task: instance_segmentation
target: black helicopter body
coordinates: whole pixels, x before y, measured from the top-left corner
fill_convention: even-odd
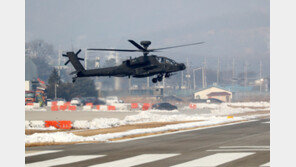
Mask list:
[[[79,60],[84,60],[84,59],[77,57],[81,50],[76,53],[72,52],[67,52],[67,54],[62,56],[68,57],[70,59],[64,64],[66,65],[70,62],[74,67],[76,71],[70,74],[76,74],[76,76],[72,78],[74,83],[77,77],[86,77],[103,76],[112,77],[110,76],[117,77],[131,77],[140,78],[152,76],[157,76],[151,80],[154,83],[162,81],[163,77],[169,78],[174,72],[185,70],[186,66],[182,63],[178,63],[171,59],[164,57],[153,55],[148,55],[149,52],[153,52],[159,50],[183,46],[194,45],[194,44],[182,45],[178,46],[164,48],[154,49],[147,49],[151,42],[149,41],[142,41],[141,43],[142,47],[135,42],[131,40],[129,40],[132,44],[136,46],[139,50],[134,50],[112,49],[88,49],[88,50],[111,51],[137,52],[143,52],[143,56],[133,58],[123,61],[121,65],[116,66],[112,67],[101,68],[95,69],[85,70]],[[199,44],[203,42],[195,43],[195,44]]]

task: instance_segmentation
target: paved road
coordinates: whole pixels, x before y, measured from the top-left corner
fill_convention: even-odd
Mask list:
[[[72,112],[66,111],[26,111],[25,114],[25,120],[31,121],[32,120],[68,120],[72,121],[79,120],[92,120],[95,118],[113,118],[124,119],[126,116],[139,114],[139,111],[131,111],[127,112],[117,111],[88,111],[70,111]],[[157,114],[162,114],[166,115],[173,114],[184,114],[188,115],[199,114],[206,114],[210,113],[210,110],[206,109],[201,109],[197,110],[189,110],[183,111],[185,110],[181,110],[178,112],[155,112],[147,111],[149,112]]]
[[[235,167],[248,167],[269,166],[270,156],[270,152],[269,148],[270,142],[270,128],[269,119],[264,119],[255,121],[243,123],[200,130],[195,130],[172,134],[152,137],[122,142],[114,143],[86,144],[67,145],[61,146],[48,146],[25,148],[32,153],[26,155],[26,166],[65,166],[69,167],[92,166],[106,167],[115,166],[125,167],[132,166],[143,167],[152,166],[167,167],[171,166],[175,167],[206,166],[215,166],[224,167],[228,166]]]

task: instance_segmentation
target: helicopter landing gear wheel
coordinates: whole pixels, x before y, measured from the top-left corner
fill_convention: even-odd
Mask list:
[[[161,75],[160,73],[157,77],[157,79],[160,83],[162,81],[163,77],[162,73]]]
[[[157,78],[153,78],[152,81],[154,83],[158,82],[157,81]]]
[[[158,82],[161,82],[163,78],[162,76],[158,76],[157,78]]]
[[[170,73],[166,73],[165,76],[165,78],[168,78],[172,75]]]

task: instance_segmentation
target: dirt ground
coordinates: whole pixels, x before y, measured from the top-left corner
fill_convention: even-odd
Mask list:
[[[113,133],[118,132],[122,132],[135,129],[139,129],[152,128],[161,127],[163,126],[176,124],[183,123],[194,122],[198,122],[202,120],[198,120],[194,121],[186,121],[168,122],[157,122],[145,123],[129,125],[125,125],[117,127],[102,129],[87,130],[74,132],[72,133],[79,136],[91,136],[99,134]]]
[[[136,124],[119,126],[117,127],[108,128],[100,129],[79,129],[81,130],[76,129],[62,130],[63,129],[51,130],[40,130],[26,129],[25,132],[26,135],[30,135],[36,133],[45,133],[64,132],[71,132],[76,135],[81,136],[91,136],[93,135],[110,133],[121,132],[136,129],[152,128],[164,126],[169,125],[177,124],[182,123],[195,122],[202,121],[200,120],[196,120],[194,121],[186,121],[168,122],[153,122]]]

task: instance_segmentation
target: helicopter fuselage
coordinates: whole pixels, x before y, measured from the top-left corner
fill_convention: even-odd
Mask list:
[[[72,82],[75,82],[76,78],[81,77],[105,76],[114,77],[126,77],[124,76],[140,78],[152,76],[157,75],[156,77],[152,79],[152,83],[161,82],[164,77],[168,78],[175,72],[185,70],[186,66],[182,63],[177,63],[173,60],[168,58],[154,55],[149,55],[149,53],[167,49],[182,47],[193,45],[201,44],[205,42],[200,42],[182,45],[173,46],[160,48],[150,49],[148,48],[152,41],[141,41],[140,44],[132,40],[127,40],[138,49],[110,49],[90,48],[86,50],[99,51],[106,51],[129,52],[142,52],[143,56],[138,57],[131,59],[131,58],[122,62],[122,64],[117,66],[111,67],[102,68],[86,70],[79,61],[84,59],[77,56],[81,52],[81,48],[77,53],[71,52],[67,52],[67,54],[63,54],[64,57],[68,57],[70,59],[64,64],[67,65],[70,61],[76,71],[75,71],[70,74],[77,74],[72,78]]]
[[[150,55],[148,56],[141,56],[133,59],[129,59],[122,62],[122,64],[117,66],[111,67],[101,68],[81,71],[80,73],[77,73],[77,77],[101,76],[125,77],[127,76],[130,77],[130,76],[138,78],[140,78],[157,75],[164,75],[168,78],[171,73],[186,69],[186,66],[182,63],[177,63],[173,60],[165,57],[162,57],[154,55]]]

